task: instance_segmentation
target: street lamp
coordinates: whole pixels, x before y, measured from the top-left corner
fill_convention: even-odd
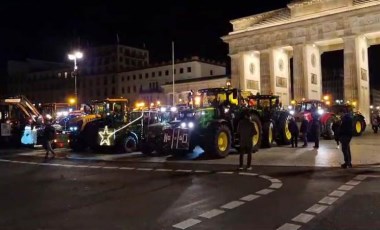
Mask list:
[[[68,59],[74,61],[74,72],[73,70],[75,85],[75,103],[75,107],[77,110],[77,103],[78,99],[77,94],[77,63],[77,59],[79,59],[83,58],[83,53],[78,51],[75,52],[70,54],[68,54]]]

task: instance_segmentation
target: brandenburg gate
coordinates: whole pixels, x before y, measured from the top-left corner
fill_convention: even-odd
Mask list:
[[[234,30],[222,38],[229,46],[229,55],[231,59],[231,80],[232,86],[257,93],[266,94],[272,93],[280,96],[284,105],[289,105],[292,99],[299,100],[303,98],[322,100],[322,86],[321,53],[330,51],[343,50],[344,58],[344,101],[356,102],[358,110],[368,118],[370,113],[370,97],[368,55],[368,49],[370,45],[380,44],[380,0],[293,0],[285,8],[237,19],[231,21]],[[290,61],[293,57],[293,76],[291,81],[291,74]],[[293,90],[291,94],[291,82]]]

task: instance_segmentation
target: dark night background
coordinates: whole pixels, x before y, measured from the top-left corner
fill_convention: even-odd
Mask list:
[[[228,54],[228,46],[219,38],[233,30],[229,20],[284,7],[291,0],[281,0],[249,1],[244,0],[226,1],[177,0],[161,1],[65,1],[15,1],[2,1],[0,9],[0,19],[2,23],[0,41],[0,53],[1,75],[6,74],[6,64],[8,60],[31,58],[54,61],[67,61],[66,56],[79,42],[82,47],[111,44],[116,44],[116,34],[119,35],[120,44],[141,47],[145,46],[150,52],[151,62],[171,60],[171,41],[175,41],[175,58],[189,57],[193,55],[229,62]],[[328,60],[335,60],[344,58],[339,53],[335,52],[324,57]],[[370,55],[379,56],[374,54],[379,53],[370,48]],[[371,63],[370,68],[371,72],[380,72],[371,68]],[[338,60],[337,67],[342,67]],[[378,84],[377,80],[372,82]]]

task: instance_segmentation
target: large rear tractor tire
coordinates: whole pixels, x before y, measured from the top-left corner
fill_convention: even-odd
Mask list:
[[[278,124],[277,127],[276,132],[277,130],[277,137],[276,141],[278,145],[289,145],[291,141],[291,137],[292,137],[291,133],[289,129],[289,121],[291,117],[287,112],[282,112],[279,117],[279,119],[277,123]]]
[[[263,124],[263,131],[261,147],[266,148],[270,148],[273,146],[274,138],[274,126],[272,121],[268,121]]]
[[[226,157],[229,153],[231,148],[231,132],[229,128],[225,125],[221,124],[218,124],[209,128],[207,135],[206,133],[206,140],[208,141],[205,145],[206,150],[205,148],[207,154],[209,154],[218,158],[222,158]]]
[[[365,128],[365,123],[364,119],[360,116],[354,116],[353,119],[353,136],[359,136],[364,132]]]
[[[124,137],[121,144],[121,151],[124,153],[131,153],[136,151],[137,149],[138,142],[136,138],[134,136],[130,135]]]
[[[252,114],[250,118],[251,122],[253,122],[254,125],[257,133],[258,134],[254,135],[252,140],[253,142],[253,152],[257,152],[261,147],[263,135],[263,128],[260,120],[258,116],[253,114]]]

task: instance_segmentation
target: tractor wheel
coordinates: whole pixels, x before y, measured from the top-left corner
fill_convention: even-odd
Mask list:
[[[276,130],[277,132],[277,137],[276,141],[278,145],[289,145],[291,141],[291,137],[292,137],[291,133],[289,129],[289,124],[290,116],[288,113],[284,112],[283,111],[280,115],[278,122],[278,125]]]
[[[137,149],[137,142],[136,138],[131,135],[127,135],[129,136],[124,137],[121,143],[121,148],[122,152],[127,153],[131,153],[136,151]]]
[[[353,136],[360,136],[364,130],[363,123],[365,123],[365,121],[359,116],[354,116],[353,119]]]
[[[332,116],[330,117],[329,117],[324,125],[325,129],[323,133],[324,139],[328,140],[332,140],[334,137],[334,132],[332,128],[334,121],[334,117]]]
[[[216,127],[214,126],[208,130],[208,132],[206,140],[208,141],[205,146],[206,153],[215,156],[219,158],[223,158],[227,156],[229,153],[231,146],[231,134],[230,130],[226,125],[218,124]]]
[[[274,140],[274,126],[272,122],[270,120],[269,122],[265,122],[263,125],[263,131],[261,147],[267,148],[271,148],[273,144]]]
[[[256,115],[251,115],[250,119],[253,123],[255,127],[257,134],[253,136],[253,152],[257,152],[260,148],[262,143],[263,132],[263,128],[260,120],[258,116]]]

